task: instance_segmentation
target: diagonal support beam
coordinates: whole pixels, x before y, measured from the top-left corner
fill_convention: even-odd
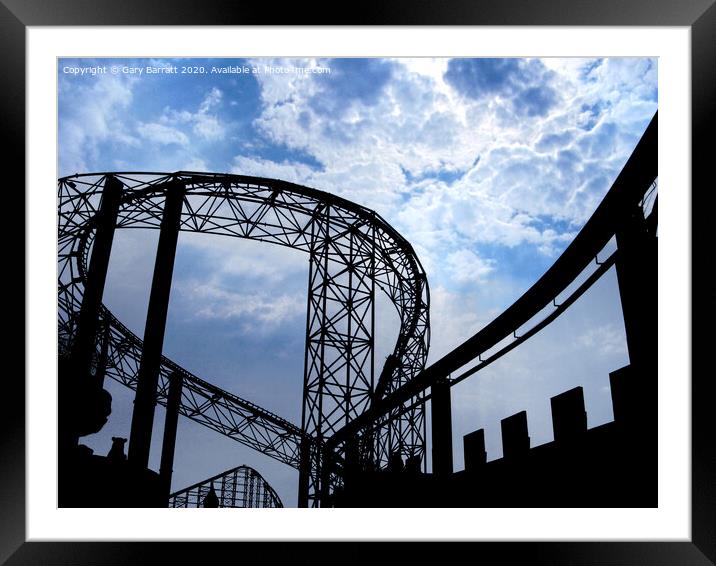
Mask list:
[[[176,183],[169,183],[167,187],[149,303],[145,328],[142,357],[140,364],[138,382],[131,427],[128,459],[137,466],[144,467],[148,465],[161,359],[174,263],[185,190],[183,185]]]

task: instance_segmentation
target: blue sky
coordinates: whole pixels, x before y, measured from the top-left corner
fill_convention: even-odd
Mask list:
[[[657,108],[657,60],[642,58],[592,59],[422,59],[127,60],[61,59],[58,64],[59,176],[93,171],[216,171],[279,178],[335,193],[376,210],[412,243],[428,274],[431,296],[432,342],[429,361],[435,361],[496,316],[536,280],[574,237],[611,185]],[[307,276],[307,260],[301,252],[233,239],[182,233],[179,243],[164,352],[198,375],[300,424]],[[489,460],[500,456],[499,419],[527,408],[533,445],[551,440],[549,397],[579,384],[585,387],[590,426],[611,420],[607,374],[628,362],[614,276],[611,272],[555,324],[499,362],[453,389],[456,470],[462,468],[461,435],[485,426]],[[296,472],[189,422],[181,422],[173,487],[177,489],[243,463],[256,467],[276,489],[286,505],[295,505]],[[157,233],[150,231],[117,231],[104,302],[135,332],[142,335]],[[187,75],[69,74],[66,67],[114,66],[190,66],[326,67],[331,74],[261,73]],[[132,393],[110,383],[115,409],[105,430],[85,442],[102,454],[110,448],[109,436],[128,436]],[[381,361],[391,350],[395,327],[387,302],[380,300],[377,357]],[[157,411],[155,441],[160,437],[163,414]],[[150,457],[157,468],[159,448]]]

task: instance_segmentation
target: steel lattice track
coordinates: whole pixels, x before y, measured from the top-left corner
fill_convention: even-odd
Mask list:
[[[429,344],[428,289],[425,274],[409,243],[373,211],[325,192],[275,180],[229,175],[180,172],[176,173],[111,173],[125,185],[116,228],[159,228],[165,192],[171,182],[182,182],[186,190],[180,230],[267,241],[308,252],[311,267],[303,429],[247,401],[207,383],[163,357],[157,402],[165,405],[169,374],[178,370],[186,380],[179,412],[187,417],[293,467],[299,467],[301,437],[306,436],[319,445],[336,430],[367,410],[370,404],[406,384],[424,368]],[[72,344],[82,295],[84,274],[93,237],[93,224],[107,174],[77,175],[59,180],[58,292],[60,344]],[[378,465],[385,465],[393,451],[425,458],[424,405],[420,404],[388,422],[376,435],[373,458]],[[373,291],[366,286],[366,277],[387,295],[397,310],[400,326],[390,368],[386,367],[379,383],[374,382],[372,353]],[[108,311],[103,309],[107,340],[107,376],[135,389],[142,342]],[[352,334],[360,332],[365,342],[360,356],[355,354]],[[318,493],[319,470],[312,469],[312,492]]]
[[[283,507],[281,500],[275,491],[257,471],[248,466],[240,466],[173,493],[169,497],[169,507],[203,507],[205,498],[213,486],[217,498],[219,507],[230,508],[279,508]]]

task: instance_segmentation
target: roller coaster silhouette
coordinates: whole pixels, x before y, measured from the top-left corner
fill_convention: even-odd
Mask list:
[[[243,465],[171,495],[170,490],[178,416],[182,415],[300,471],[298,501],[300,507],[481,506],[657,506],[657,364],[657,114],[600,205],[566,250],[533,286],[487,326],[429,367],[425,367],[429,345],[429,293],[426,275],[411,245],[375,212],[329,193],[277,180],[213,173],[116,173],[79,174],[58,179],[59,506],[162,507],[170,506],[281,507],[278,496],[256,471]],[[162,355],[171,280],[179,230],[238,237],[276,244],[307,252],[309,268],[302,421],[300,427],[244,399],[204,381]],[[616,268],[630,363],[610,375],[615,421],[588,430],[581,387],[552,398],[554,441],[531,449],[525,412],[502,420],[503,458],[487,463],[482,429],[464,437],[465,470],[454,473],[450,389],[521,344],[557,318],[612,266]],[[101,303],[114,233],[117,228],[160,229],[144,335],[137,337]],[[111,409],[111,398],[102,385],[106,376],[136,390],[127,457],[120,438],[106,457],[94,454],[78,440],[103,428]],[[396,308],[401,324],[394,348],[378,374],[374,351],[376,291],[382,291]],[[156,403],[167,407],[159,473],[147,468]],[[556,300],[594,261],[597,268],[565,299]],[[431,403],[432,469],[428,474],[426,405]],[[618,249],[605,259],[596,259],[614,236]],[[551,304],[551,311],[527,330],[523,329]],[[512,341],[495,352],[494,347],[509,337]]]

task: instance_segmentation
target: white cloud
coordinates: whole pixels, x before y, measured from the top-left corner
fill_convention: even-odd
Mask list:
[[[280,163],[260,158],[251,158],[239,155],[235,157],[232,167],[231,172],[243,175],[261,177],[279,179],[300,184],[310,184],[313,172],[309,166],[301,163],[286,161]]]
[[[602,355],[626,354],[627,351],[624,332],[623,328],[619,328],[614,324],[608,324],[590,328],[578,337],[577,341],[579,345],[587,349],[598,352]]]
[[[475,333],[491,319],[497,313],[489,309],[479,291],[451,291],[442,286],[433,286],[430,291],[431,305],[430,309],[431,317],[431,343],[429,355],[431,363],[437,360]]]
[[[494,100],[469,100],[456,96],[443,79],[445,60],[397,60],[392,78],[372,105],[355,103],[344,114],[325,116],[311,105],[319,88],[317,81],[307,77],[280,80],[275,76],[261,76],[263,111],[255,125],[271,140],[308,153],[324,165],[320,173],[292,164],[261,163],[261,168],[350,198],[377,210],[428,256],[444,255],[451,245],[459,245],[456,231],[468,244],[491,243],[512,247],[532,243],[540,253],[553,257],[571,239],[596,206],[633,147],[642,129],[656,108],[648,99],[655,84],[654,66],[645,61],[621,60],[596,66],[585,80],[585,67],[595,61],[547,62],[559,73],[553,73],[554,88],[562,94],[564,102],[544,118],[508,122],[497,114]],[[535,149],[545,136],[570,133],[548,151]],[[591,113],[585,109],[601,103],[595,131],[582,130]],[[565,230],[542,222],[546,218],[562,221],[576,228]],[[437,257],[426,257],[423,262],[434,265]],[[610,122],[619,124],[618,133],[609,129]]]
[[[187,158],[184,164],[180,169],[186,171],[200,171],[202,172],[209,171],[209,167],[206,161],[199,157],[195,156],[191,156]]]
[[[194,118],[194,131],[199,138],[213,141],[222,139],[224,135],[224,128],[217,117],[203,114],[197,114]]]
[[[278,285],[295,278],[299,273],[306,273],[305,283],[307,286],[308,255],[304,252],[273,244],[245,240],[240,238],[193,233],[181,233],[181,245],[186,247],[194,254],[198,254],[206,265],[210,266],[210,272],[220,277],[242,276],[260,282],[265,285]]]
[[[459,283],[477,283],[484,282],[489,274],[494,271],[495,259],[484,259],[480,257],[471,250],[462,249],[448,254],[446,261],[446,268],[452,273],[452,279]]]
[[[295,295],[263,293],[251,293],[247,294],[225,289],[213,284],[188,282],[179,286],[177,291],[182,294],[186,294],[194,298],[198,302],[203,303],[202,307],[194,312],[194,316],[206,319],[236,319],[245,333],[257,332],[262,333],[276,328],[290,320],[305,314],[306,301],[302,295]]]
[[[189,139],[184,133],[179,130],[160,123],[143,123],[138,126],[138,132],[141,137],[153,143],[164,145],[176,144],[182,146],[187,146],[189,143]]]
[[[119,76],[97,75],[90,84],[71,80],[61,75],[58,86],[58,93],[61,103],[62,119],[59,123],[59,158],[62,175],[92,171],[101,160],[103,144],[115,144],[121,147],[136,147],[140,141],[129,130],[126,124],[126,115],[133,101],[133,89],[136,84],[136,80]]]
[[[221,90],[215,87],[214,86],[207,94],[201,103],[199,107],[198,114],[207,114],[214,108],[218,106],[221,102],[223,98],[223,94]]]
[[[196,112],[185,110],[176,110],[166,106],[160,119],[161,123],[173,128],[178,128],[182,126],[191,128],[191,132],[200,140],[207,141],[217,141],[223,139],[226,134],[226,129],[216,112],[223,99],[223,92],[214,86],[205,96],[201,102]]]

